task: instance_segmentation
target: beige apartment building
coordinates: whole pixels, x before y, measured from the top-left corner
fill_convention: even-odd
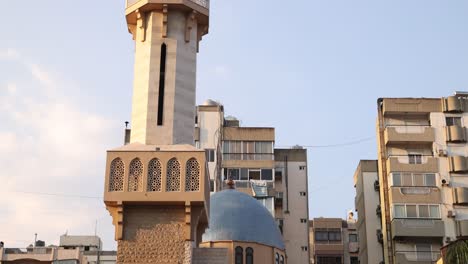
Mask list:
[[[381,210],[379,194],[378,164],[377,160],[361,160],[354,175],[354,186],[356,191],[355,204],[356,211],[358,214],[358,219],[356,225],[359,238],[359,261],[363,264],[370,263],[383,264],[383,257],[381,221]]]
[[[45,243],[37,243],[26,248],[4,248],[0,247],[0,263],[5,264],[11,263],[20,264],[36,264],[34,263],[54,264],[112,264],[116,263],[117,255],[116,251],[103,251],[101,239],[97,236],[74,236],[64,235],[60,237],[60,242],[59,246],[45,246]]]
[[[310,250],[311,248],[310,263],[313,264],[358,264],[359,244],[358,233],[356,229],[356,222],[350,212],[350,217],[346,220],[338,218],[315,218],[309,222]]]
[[[468,151],[466,129],[468,125],[468,93],[458,92],[451,96],[444,98],[383,98],[378,100],[378,116],[377,125],[379,181],[377,185],[379,189],[381,205],[382,238],[385,263],[391,264],[410,263],[434,263],[438,260],[442,246],[461,237],[468,236]],[[366,211],[366,222],[368,222]]]
[[[246,127],[240,126],[240,121],[233,117],[224,117],[224,107],[220,104],[208,99],[204,104],[197,107],[197,113],[195,135],[195,143],[197,148],[206,149],[209,173],[211,178],[212,191],[216,192],[226,189],[226,181],[230,179],[234,180],[237,190],[246,193],[255,198],[264,205],[275,219],[283,235],[288,262],[297,264],[308,263],[309,257],[308,223],[307,158],[307,150],[300,147],[288,149],[275,149],[275,129],[267,127]]]

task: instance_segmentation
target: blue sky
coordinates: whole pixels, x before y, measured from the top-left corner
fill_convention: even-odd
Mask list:
[[[326,145],[349,142],[375,136],[376,100],[380,97],[438,97],[450,95],[454,90],[468,90],[468,1],[406,0],[381,1],[365,0],[229,1],[212,1],[210,34],[204,37],[198,59],[197,101],[201,103],[208,98],[222,101],[228,114],[238,117],[244,126],[272,126],[276,128],[277,146],[306,145]],[[103,189],[105,150],[121,145],[123,122],[130,119],[133,70],[133,41],[127,31],[123,13],[124,1],[107,0],[91,1],[30,0],[26,1],[7,1],[0,20],[0,143],[0,178],[0,195],[8,198],[0,200],[0,227],[0,238],[10,246],[26,246],[33,240],[35,232],[48,243],[57,243],[59,234],[88,234],[94,232],[96,222],[106,248],[114,248],[111,220],[100,199]],[[309,149],[309,182],[310,216],[345,217],[347,210],[353,209],[354,195],[352,177],[359,160],[377,158],[375,138],[355,145]],[[27,192],[89,196],[89,198],[31,194]]]

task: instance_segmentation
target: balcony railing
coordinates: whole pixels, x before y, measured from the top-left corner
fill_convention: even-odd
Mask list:
[[[208,0],[189,0],[189,1],[194,3],[198,5],[207,9],[209,9],[210,1]],[[127,8],[132,6],[141,0],[126,0],[126,6]],[[162,0],[156,1],[158,2],[163,3],[166,1]]]
[[[436,251],[398,251],[396,252],[397,260],[401,261],[397,263],[406,263],[403,261],[412,262],[426,262],[435,263],[440,257],[440,252]]]
[[[223,153],[223,160],[274,160],[274,154],[272,153]]]
[[[251,188],[254,183],[249,181],[234,181],[235,183],[235,187],[238,188]],[[273,182],[267,181],[269,182],[265,182],[267,188],[274,188],[274,182]],[[224,182],[223,183],[223,189],[226,189],[230,186],[228,186],[226,181]]]

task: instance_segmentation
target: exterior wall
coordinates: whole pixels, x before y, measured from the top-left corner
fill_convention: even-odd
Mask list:
[[[150,206],[132,206],[125,209],[123,240],[118,241],[118,248],[117,263],[183,263],[187,250],[191,250],[191,248],[186,249],[186,244],[191,242],[185,242],[185,207],[163,207],[157,208]]]
[[[303,149],[275,149],[275,154],[276,168],[283,170],[282,182],[280,186],[275,186],[276,190],[283,193],[283,199],[282,206],[277,211],[282,211],[284,223],[283,230],[283,234],[286,247],[286,251],[289,263],[308,263],[310,256],[308,229],[308,192],[307,188],[308,184],[307,175],[307,150]],[[306,219],[306,222],[301,222],[301,219]],[[301,192],[305,192],[305,196],[301,195]],[[302,250],[303,246],[308,250]]]
[[[466,128],[468,124],[468,115],[465,111],[468,101],[465,94],[444,98],[432,98],[428,99],[416,98],[385,98],[379,100],[379,113],[377,127],[380,193],[382,212],[382,227],[385,256],[385,263],[409,263],[419,258],[427,258],[424,263],[437,260],[439,248],[447,243],[456,239],[459,235],[463,220],[468,219],[468,207],[464,204],[459,204],[454,198],[459,187],[464,188],[468,187],[468,177],[465,159],[468,154],[468,148],[466,144]],[[420,219],[394,219],[392,208],[394,204],[429,204],[440,205],[440,218],[428,220]],[[428,187],[398,186],[392,186],[392,172],[423,173],[436,173],[436,185]],[[412,164],[406,160],[410,154],[419,152],[423,156],[421,164]],[[422,256],[418,256],[417,245],[430,246],[432,252]],[[461,125],[455,125],[451,126],[446,123],[446,117],[461,117]],[[386,126],[391,122],[398,127],[392,130]]]
[[[246,248],[251,247],[254,251],[254,263],[259,264],[275,264],[275,254],[277,253],[280,255],[285,256],[285,252],[281,250],[268,246],[261,244],[255,243],[251,243],[232,241],[221,241],[219,242],[202,243],[200,246],[206,248],[223,248],[228,250],[228,255],[229,257],[227,262],[224,263],[229,264],[235,264],[235,248],[239,246],[243,248],[243,259],[245,264],[245,252]],[[285,259],[285,263],[293,263],[287,256]],[[206,264],[211,264],[210,262]]]
[[[187,16],[184,12],[171,9],[168,13],[166,18],[162,10],[150,12],[143,16],[144,21],[142,27],[136,27],[136,39],[133,105],[131,142],[138,142],[151,145],[186,144],[194,144],[193,131],[195,116],[196,55],[198,43],[197,24],[194,24],[190,34],[190,41],[185,41],[186,33]],[[157,126],[158,106],[159,86],[161,46],[164,42],[167,46],[166,72],[164,98],[163,125]],[[163,30],[167,30],[167,38],[163,38]],[[167,19],[167,29],[164,29],[165,25],[164,19]]]

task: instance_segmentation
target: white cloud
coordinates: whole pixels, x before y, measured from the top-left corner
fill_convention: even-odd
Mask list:
[[[5,49],[7,50],[0,51],[0,59],[4,60],[19,59],[20,57],[20,55],[18,51],[10,48],[11,49]]]
[[[25,193],[30,192],[69,194],[80,194],[92,196],[101,196],[103,187],[105,151],[114,141],[112,136],[116,134],[116,122],[99,114],[87,111],[85,106],[74,99],[64,95],[69,84],[57,80],[50,72],[40,65],[28,62],[15,50],[0,51],[0,58],[13,59],[13,63],[19,63],[30,78],[26,85],[23,78],[0,87],[0,164],[2,168],[0,172],[0,196],[0,226],[5,227],[0,229],[0,240],[5,241],[8,246],[27,247],[26,241],[32,241],[37,231],[39,238],[49,243],[57,243],[59,236],[67,231],[86,235],[93,234],[95,219],[102,219],[107,246],[114,246],[111,242],[113,226],[101,199],[79,199],[75,197],[49,196]]]

